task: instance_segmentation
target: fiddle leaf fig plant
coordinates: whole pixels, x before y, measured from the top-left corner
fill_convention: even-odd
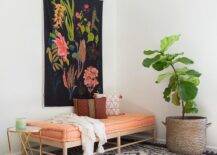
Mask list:
[[[180,35],[172,35],[167,37],[166,37],[161,40],[160,49],[161,50],[145,50],[144,53],[146,57],[143,61],[143,66],[149,68],[151,67],[157,71],[162,71],[168,68],[172,68],[172,71],[160,74],[157,79],[155,83],[159,83],[164,80],[167,79],[169,80],[168,85],[165,89],[163,93],[163,98],[164,96],[165,101],[170,102],[177,106],[181,106],[182,108],[182,117],[185,118],[185,114],[188,113],[197,113],[198,111],[197,106],[195,102],[195,99],[197,95],[198,90],[198,86],[200,82],[199,77],[202,75],[197,71],[189,68],[186,66],[193,64],[194,62],[190,59],[184,56],[184,53],[178,53],[172,54],[168,52],[169,48],[176,42],[180,39]],[[178,63],[183,65],[183,67],[179,68],[175,67]]]

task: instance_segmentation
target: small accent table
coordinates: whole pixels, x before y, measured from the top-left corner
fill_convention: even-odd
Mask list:
[[[40,150],[39,149],[40,155],[42,155],[42,151],[41,134],[41,128],[37,127],[29,126],[27,126],[25,130],[16,130],[16,128],[14,127],[8,128],[7,131],[8,140],[9,150],[10,155],[12,155],[11,140],[11,133],[15,133],[19,135],[21,142],[21,143],[23,150],[26,153],[24,154],[28,155],[30,151],[32,155],[33,155],[33,153],[29,143],[29,137],[34,133],[38,133],[39,135],[40,142],[39,140]]]

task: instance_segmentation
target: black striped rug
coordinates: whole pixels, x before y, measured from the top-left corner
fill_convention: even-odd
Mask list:
[[[179,154],[172,153],[168,151],[164,144],[156,144],[147,143],[143,144],[138,144],[126,147],[122,149],[122,153],[120,155],[177,155]],[[111,151],[107,153],[104,153],[104,155],[119,155],[116,152],[117,151]],[[212,151],[207,151],[203,153],[205,154],[203,155],[217,155],[217,153],[215,153]]]
[[[172,153],[167,150],[164,144],[157,144],[147,143],[143,143],[141,144],[137,144],[130,146],[122,148],[122,153],[119,155],[177,155],[179,154]],[[82,155],[82,151],[81,147],[76,147],[68,150],[68,155]],[[202,155],[217,155],[217,153],[214,152],[210,150],[203,153],[205,154]],[[109,152],[102,154],[104,155],[118,155],[116,151],[111,151]],[[62,151],[61,150],[53,152],[54,153],[57,155],[62,155]]]

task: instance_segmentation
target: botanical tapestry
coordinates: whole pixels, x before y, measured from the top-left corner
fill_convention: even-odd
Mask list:
[[[102,85],[102,1],[96,0],[44,0],[44,30],[45,52],[45,77],[44,90],[45,106],[73,106],[73,98],[91,98],[96,91],[102,93],[103,90]]]

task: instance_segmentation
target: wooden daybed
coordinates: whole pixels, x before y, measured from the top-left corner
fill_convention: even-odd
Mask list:
[[[107,119],[102,120],[105,124],[107,137],[108,139],[117,138],[117,144],[116,146],[112,148],[106,149],[106,151],[109,151],[117,149],[119,154],[121,152],[121,148],[127,146],[138,143],[150,140],[155,140],[155,120],[154,116],[150,115],[140,114],[123,114],[125,115],[115,116],[111,116]],[[42,128],[41,137],[42,144],[45,145],[52,146],[58,148],[63,149],[63,155],[67,155],[67,152],[68,148],[76,147],[81,145],[81,140],[80,138],[81,134],[77,127],[73,126],[74,125],[59,124],[55,124],[44,121],[32,121],[28,123],[28,125],[33,126],[37,126]],[[126,144],[121,145],[121,137],[124,136],[136,133],[142,132],[146,132],[146,131],[150,133],[151,135],[150,137],[142,140],[140,140]],[[40,139],[39,139],[38,135],[35,135],[30,138],[31,143],[32,142],[39,142]]]

